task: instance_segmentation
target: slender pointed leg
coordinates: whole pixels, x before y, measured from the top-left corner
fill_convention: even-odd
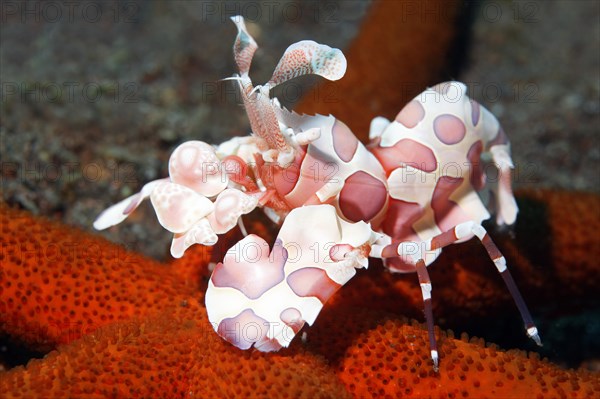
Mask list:
[[[424,307],[424,311],[428,332],[431,356],[433,364],[433,368],[435,372],[439,372],[439,354],[436,341],[434,327],[431,297],[432,285],[421,249],[425,247],[426,243],[422,242],[418,243],[414,242],[391,242],[391,238],[386,239],[385,237],[377,243],[371,246],[370,256],[382,258],[398,257],[399,256],[405,259],[415,266],[421,288]]]
[[[439,249],[449,245],[457,241],[468,237],[474,235],[480,240],[504,281],[515,302],[524,323],[527,334],[537,345],[542,346],[538,331],[522,296],[515,282],[506,265],[506,260],[483,226],[473,222],[465,222],[431,239],[428,249]]]
[[[419,259],[416,264],[417,273],[423,297],[425,317],[428,331],[431,355],[431,356],[435,373],[439,371],[438,363],[439,361],[439,357],[435,335],[432,309],[431,296],[432,287],[429,275],[425,263],[423,259]]]
[[[480,240],[504,281],[515,302],[523,320],[527,334],[537,345],[542,346],[538,332],[530,313],[520,292],[506,265],[506,260],[498,248],[481,225],[472,221],[462,223],[447,231],[434,237],[423,244],[395,241],[388,236],[384,236],[371,246],[370,257],[387,258],[400,256],[406,259],[412,259],[415,265],[422,291],[424,303],[425,315],[428,327],[431,351],[434,367],[437,371],[438,356],[433,327],[433,318],[431,306],[431,285],[423,257],[423,253],[431,253],[431,251],[439,251],[443,248],[459,241],[475,236]]]
[[[474,230],[475,234],[481,241],[504,281],[514,300],[524,322],[527,334],[538,346],[542,346],[541,340],[539,336],[538,331],[533,321],[532,317],[522,296],[511,274],[506,265],[506,260],[496,245],[481,225],[475,225]]]

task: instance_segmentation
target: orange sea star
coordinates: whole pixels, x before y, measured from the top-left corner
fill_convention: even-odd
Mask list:
[[[3,269],[0,291],[3,331],[34,344],[63,344],[45,358],[1,374],[0,388],[13,396],[39,394],[50,396],[80,395],[149,396],[159,393],[174,396],[216,394],[249,396],[342,397],[348,391],[356,397],[367,395],[429,394],[437,396],[501,394],[516,396],[526,392],[545,396],[567,394],[576,397],[592,397],[600,392],[599,376],[584,371],[568,372],[520,353],[484,349],[479,342],[467,343],[440,336],[442,367],[439,375],[433,374],[428,356],[425,330],[382,310],[374,286],[365,293],[363,284],[348,284],[332,302],[309,332],[308,344],[296,340],[290,349],[274,355],[239,351],[217,337],[208,322],[202,302],[203,269],[209,252],[196,250],[191,257],[201,262],[195,282],[178,277],[176,270],[185,270],[190,261],[177,260],[166,266],[122,250],[117,262],[111,255],[120,248],[102,239],[2,206]],[[75,246],[96,246],[100,249],[75,258],[15,257],[15,248],[52,248],[59,251]],[[581,196],[547,192],[530,195],[551,204],[557,199],[573,204],[596,207],[600,201],[597,196]],[[35,297],[40,279],[49,296],[47,306],[28,300],[27,289]],[[68,329],[68,335],[51,328],[54,319],[72,326],[86,325],[86,331]],[[86,307],[74,302],[87,292],[95,292]],[[467,261],[481,265],[487,262],[485,254],[471,256]],[[65,297],[57,289],[64,286],[64,281],[69,281],[70,294]],[[581,251],[579,265],[587,264],[589,254]],[[448,303],[444,289],[436,297],[442,303]],[[410,306],[401,295],[397,307]],[[452,267],[442,259],[437,268]],[[551,285],[556,272],[545,279]],[[567,244],[558,237],[557,247]],[[444,306],[439,306],[439,314],[444,314]]]

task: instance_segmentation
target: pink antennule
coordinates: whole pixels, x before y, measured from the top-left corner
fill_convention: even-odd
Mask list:
[[[253,133],[259,137],[265,140],[269,148],[285,152],[289,151],[289,146],[281,132],[279,124],[270,99],[268,87],[254,87],[248,75],[253,55],[258,47],[255,41],[248,32],[244,22],[243,16],[238,16],[230,17],[238,29],[238,34],[233,46],[234,58],[239,70],[240,76],[231,78],[238,81],[240,90]]]
[[[287,81],[303,75],[314,74],[333,81],[341,79],[345,74],[347,67],[347,61],[341,50],[309,40],[305,40],[293,44],[288,47],[276,67],[268,86],[273,87]]]
[[[238,67],[238,69],[241,75],[247,75],[249,71],[253,56],[258,46],[252,36],[248,33],[242,16],[236,15],[238,16],[232,16],[231,19],[239,30],[233,46],[234,56],[235,61]]]

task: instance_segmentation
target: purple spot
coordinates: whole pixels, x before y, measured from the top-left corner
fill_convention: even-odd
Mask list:
[[[480,105],[477,101],[471,100],[470,99],[471,107],[471,113],[473,126],[476,126],[479,121],[480,115]]]
[[[502,127],[499,127],[499,129],[494,139],[487,143],[486,148],[491,148],[492,146],[499,145],[504,145],[508,143],[509,141],[507,136],[504,131]]]
[[[437,167],[437,160],[432,150],[428,147],[411,139],[402,139],[390,147],[378,147],[371,149],[372,153],[376,156],[388,175],[395,169],[408,165],[412,167],[429,173],[435,171]]]
[[[466,132],[466,128],[463,122],[456,116],[449,114],[444,114],[435,118],[434,123],[434,132],[437,138],[443,143],[448,145],[457,144],[464,139]]]
[[[421,121],[422,121],[425,115],[425,111],[421,103],[415,100],[412,100],[402,109],[396,117],[395,120],[403,125],[408,128],[413,128]]]
[[[240,349],[245,350],[250,348],[254,343],[256,348],[266,351],[279,349],[281,346],[277,348],[271,348],[274,342],[266,337],[270,324],[264,319],[256,315],[252,309],[246,309],[235,317],[223,319],[220,323],[217,329],[218,335]]]
[[[210,279],[216,287],[230,287],[238,290],[251,299],[257,299],[268,290],[284,280],[284,268],[288,255],[287,251],[282,245],[281,239],[276,241],[270,254],[268,244],[261,238],[252,234],[238,243],[226,253],[223,263],[217,264]]]
[[[276,167],[272,167],[273,183],[279,195],[283,197],[290,193],[295,187],[299,179],[302,162],[307,154],[303,152],[303,153],[296,157],[293,163],[284,168],[278,166]]]
[[[383,231],[395,240],[407,241],[410,240],[418,239],[412,226],[417,220],[421,218],[424,213],[424,209],[417,203],[404,201],[392,198],[389,202],[388,209],[386,213],[386,217],[381,226]]]
[[[387,198],[388,193],[384,183],[367,173],[362,171],[357,171],[346,179],[344,186],[339,196],[339,205],[342,212],[345,217],[352,222],[365,221],[370,221],[379,213],[384,206]]]
[[[304,267],[290,274],[287,278],[287,282],[291,289],[300,297],[317,297],[324,305],[328,299],[341,287],[341,285],[330,279],[325,270],[313,267]]]
[[[439,229],[443,232],[450,230],[457,225],[470,219],[458,205],[455,201],[450,200],[450,196],[459,188],[463,181],[463,178],[455,178],[447,176],[443,176],[439,178],[432,197],[431,206],[434,212],[435,221]]]
[[[349,162],[353,158],[358,146],[358,140],[348,127],[343,122],[336,120],[333,126],[332,132],[333,140],[333,146],[336,153],[344,162]]]
[[[302,317],[301,313],[298,309],[294,308],[288,308],[281,312],[280,317],[283,322],[293,330],[295,334],[301,329],[305,322]]]
[[[470,164],[470,180],[471,184],[477,191],[481,190],[484,186],[486,181],[485,176],[483,164],[480,158],[483,147],[482,141],[477,141],[472,145],[467,154],[467,158]]]

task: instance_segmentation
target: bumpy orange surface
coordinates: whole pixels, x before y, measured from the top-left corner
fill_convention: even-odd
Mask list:
[[[205,310],[195,303],[168,309],[161,316],[146,318],[142,321],[131,320],[104,327],[69,345],[63,346],[42,360],[31,361],[27,368],[19,367],[0,375],[0,391],[11,397],[29,398],[42,396],[47,397],[163,397],[167,398],[226,397],[313,398],[343,398],[348,396],[342,384],[323,359],[302,351],[284,352],[276,354],[264,354],[248,351],[242,352],[218,338],[208,323]]]
[[[454,339],[453,334],[436,330],[441,357],[440,372],[435,374],[432,369],[426,330],[418,324],[393,316],[386,318],[386,314],[364,308],[346,307],[326,312],[318,322],[314,332],[309,334],[309,348],[324,355],[335,365],[339,378],[354,397],[363,398],[369,397],[388,398],[410,397],[455,398],[512,398],[595,397],[600,394],[600,377],[596,374],[561,370],[556,366],[541,360],[534,354],[528,355],[520,351],[503,351],[492,345],[485,345],[483,340],[473,338],[469,341],[465,333],[460,339]],[[342,324],[344,333],[336,334]]]
[[[393,287],[394,276],[379,272],[370,286],[349,283],[326,307],[314,327],[307,329],[306,343],[296,338],[291,348],[275,355],[239,351],[218,338],[209,324],[201,300],[208,253],[197,249],[190,258],[162,265],[133,254],[117,256],[95,256],[116,251],[116,246],[103,240],[2,206],[3,256],[0,301],[3,332],[35,344],[68,341],[45,358],[0,374],[0,391],[16,396],[146,396],[164,395],[170,397],[215,395],[269,397],[288,395],[292,397],[342,397],[349,391],[354,397],[389,396],[476,397],[502,395],[513,397],[534,394],[542,396],[593,397],[600,394],[598,376],[583,372],[569,372],[516,352],[505,353],[473,343],[460,342],[439,334],[441,374],[432,374],[425,331],[407,324],[397,309],[410,310],[397,302],[385,303],[391,298],[415,299],[399,290],[387,297],[384,291]],[[589,209],[598,206],[598,197],[545,192],[529,194],[525,197],[545,202],[547,214],[556,219],[569,214],[552,208],[566,202],[576,209],[583,205]],[[91,248],[93,243],[100,249],[83,256],[54,258],[35,256],[16,257],[15,247]],[[557,272],[541,274],[541,284],[556,285],[555,276],[570,276],[561,266],[574,267],[564,258],[552,260]],[[585,229],[593,227],[593,217],[567,222],[584,244],[590,243]],[[85,331],[65,331],[48,329],[54,319],[94,327]],[[30,300],[38,286],[46,290],[46,308]],[[589,251],[577,250],[579,266],[591,265]],[[76,299],[93,291],[94,298],[86,305]],[[441,289],[434,302],[448,303]],[[563,244],[558,234],[556,248],[567,247],[573,239]],[[487,262],[483,254],[467,261]],[[463,290],[460,279],[454,279],[455,289]],[[548,225],[560,227],[562,221],[553,219]],[[525,207],[523,219],[527,220],[532,208]],[[203,263],[193,272],[192,259]],[[472,287],[475,297],[483,287]],[[195,281],[185,280],[183,276],[194,276]],[[574,287],[579,273],[573,273]],[[385,313],[388,307],[395,309],[394,313]],[[390,287],[377,285],[387,281]]]
[[[245,397],[319,398],[368,397],[472,397],[551,397],[592,398],[600,394],[600,378],[589,373],[566,371],[517,351],[504,352],[492,347],[485,348],[477,339],[471,342],[456,340],[438,332],[442,365],[439,375],[432,371],[427,346],[426,332],[416,325],[407,324],[403,319],[386,320],[379,314],[368,309],[350,308],[329,314],[312,329],[308,343],[295,342],[289,350],[274,354],[237,350],[215,336],[206,319],[205,310],[195,304],[170,308],[159,316],[106,326],[48,355],[45,359],[32,361],[26,368],[19,367],[0,375],[0,389],[8,397],[29,397],[42,395],[49,397],[206,397]]]
[[[178,279],[167,267],[98,237],[92,236],[81,231],[42,219],[34,219],[27,213],[11,209],[0,202],[0,260],[2,264],[0,271],[0,323],[3,332],[14,336],[36,348],[53,348],[58,343],[70,342],[108,323],[162,311],[165,304],[202,299],[204,291],[198,291],[197,287]]]

